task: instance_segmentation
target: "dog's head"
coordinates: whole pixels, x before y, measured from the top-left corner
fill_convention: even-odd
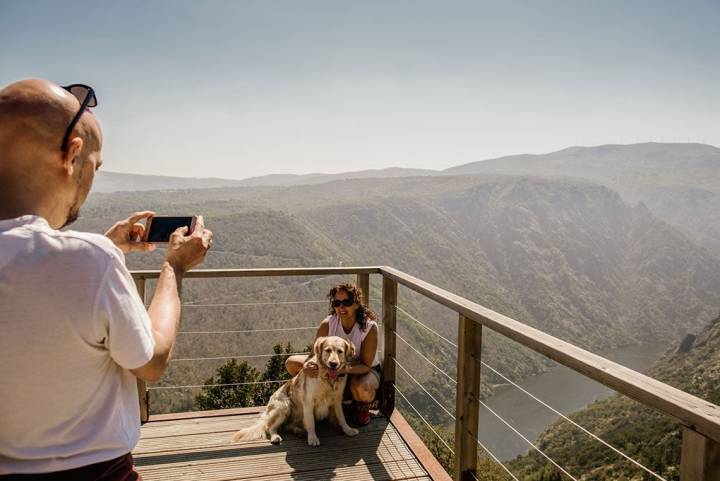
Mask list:
[[[331,380],[335,380],[338,374],[338,370],[350,361],[354,355],[354,348],[353,344],[346,340],[336,336],[331,336],[327,337],[319,337],[314,344],[314,350],[316,361],[321,369],[327,370],[328,376]]]

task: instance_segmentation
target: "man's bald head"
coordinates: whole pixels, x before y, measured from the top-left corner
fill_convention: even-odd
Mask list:
[[[18,212],[42,214],[54,226],[58,226],[62,210],[78,209],[84,200],[90,187],[85,166],[87,159],[92,158],[92,173],[101,162],[100,155],[102,136],[98,122],[89,111],[83,113],[69,138],[67,151],[63,151],[61,144],[66,130],[81,106],[80,101],[61,87],[49,81],[38,79],[29,79],[16,82],[0,90],[0,193],[0,204],[11,206],[4,211],[0,208],[0,218],[6,218]]]
[[[8,143],[15,144],[25,141],[53,150],[60,148],[64,133],[80,107],[80,102],[72,94],[61,87],[46,80],[36,79],[29,79],[16,82],[0,90],[0,148],[3,152]],[[81,118],[72,134],[82,136],[90,143],[89,147],[98,150],[101,146],[101,136],[99,126],[95,118],[86,112]],[[9,140],[9,136],[15,137]]]

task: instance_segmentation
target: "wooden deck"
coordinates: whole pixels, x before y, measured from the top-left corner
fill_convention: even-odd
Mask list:
[[[380,415],[355,438],[346,437],[325,423],[318,425],[321,447],[310,447],[304,438],[286,434],[281,445],[275,446],[266,441],[231,443],[230,438],[235,431],[253,422],[259,415],[257,410],[230,410],[198,414],[156,416],[143,426],[141,439],[133,454],[136,465],[145,481],[164,480],[217,480],[310,481],[335,480],[446,480],[450,479],[401,417],[394,413],[391,420]]]

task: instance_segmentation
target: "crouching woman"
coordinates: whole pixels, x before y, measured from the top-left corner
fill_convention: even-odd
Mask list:
[[[354,412],[353,421],[360,425],[367,425],[370,421],[369,405],[375,398],[376,392],[380,385],[381,370],[379,357],[377,353],[378,339],[378,330],[375,313],[364,304],[362,290],[351,283],[341,283],[332,288],[327,296],[329,300],[329,314],[319,325],[315,338],[326,336],[338,336],[351,342],[355,349],[355,356],[344,372],[338,374],[349,374],[348,384],[354,403]],[[318,369],[316,364],[303,355],[298,355],[287,358],[286,365],[288,372],[293,376],[303,369],[308,376],[317,376]]]

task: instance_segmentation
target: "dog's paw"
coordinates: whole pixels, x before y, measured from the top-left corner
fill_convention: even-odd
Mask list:
[[[318,437],[316,435],[312,434],[308,434],[308,445],[311,446],[318,446],[320,445],[320,441]]]
[[[359,430],[354,428],[348,427],[348,428],[343,430],[344,434],[351,437],[355,436],[359,434]]]
[[[273,444],[280,444],[282,440],[282,438],[281,436],[277,434],[273,434],[270,438],[270,442]]]

